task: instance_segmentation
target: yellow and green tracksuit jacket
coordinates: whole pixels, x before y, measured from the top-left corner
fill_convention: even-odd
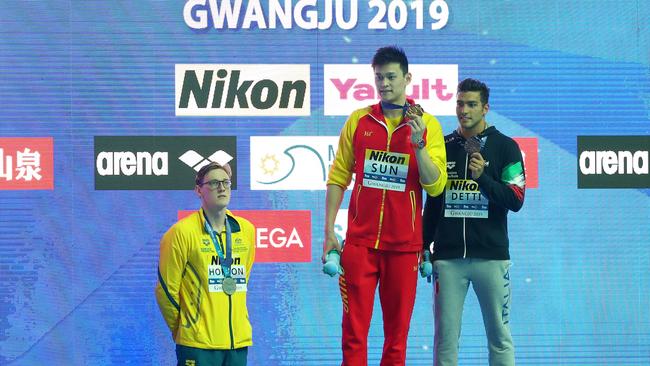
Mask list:
[[[422,185],[410,134],[412,129],[402,120],[387,124],[380,103],[357,110],[351,114],[341,131],[337,153],[329,174],[327,184],[334,184],[346,188],[355,172],[355,182],[351,196],[348,213],[348,228],[346,236],[346,243],[378,249],[405,252],[409,251],[418,252],[422,249],[422,188],[431,196],[437,196],[443,192],[447,180],[446,157],[445,148],[441,126],[435,117],[426,113],[422,117],[426,127],[424,138],[426,151],[441,174],[435,183]]]
[[[246,296],[249,277],[255,255],[255,228],[248,220],[234,215],[228,210],[226,216],[232,231],[232,251],[233,263],[231,268],[232,276],[237,281],[237,291],[229,297],[221,289],[222,275],[219,257],[209,234],[204,228],[205,217],[202,209],[196,212],[174,224],[164,235],[160,244],[160,258],[158,272],[158,283],[155,290],[157,302],[165,321],[172,332],[175,342],[181,345],[204,349],[236,349],[252,345],[252,328],[249,320],[246,302]],[[226,234],[224,229],[219,236],[225,254]]]

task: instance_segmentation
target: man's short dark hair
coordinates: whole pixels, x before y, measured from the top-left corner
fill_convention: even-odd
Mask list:
[[[377,66],[381,66],[385,65],[389,63],[399,63],[400,67],[404,74],[408,73],[408,60],[405,53],[402,48],[395,46],[387,46],[378,49],[373,57],[372,61],[372,65],[373,69]]]
[[[466,78],[458,84],[457,93],[466,92],[480,92],[480,98],[483,105],[488,104],[489,100],[489,96],[490,90],[487,85],[479,80],[470,78]]]
[[[196,185],[203,183],[204,177],[211,171],[216,169],[220,169],[224,171],[230,179],[232,176],[232,170],[229,164],[222,165],[215,162],[210,163],[205,165],[197,172],[195,180]]]

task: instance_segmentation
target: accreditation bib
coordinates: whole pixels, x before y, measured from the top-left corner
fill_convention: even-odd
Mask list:
[[[486,197],[482,195],[479,189],[478,183],[472,180],[460,179],[448,179],[446,186],[444,217],[467,218],[488,218],[488,211],[489,203]]]
[[[220,265],[208,265],[208,288],[209,292],[224,292],[223,284],[225,277]],[[230,274],[236,285],[235,292],[247,292],[246,273],[245,266],[239,265],[232,265]]]
[[[406,180],[408,173],[410,155],[402,153],[390,152],[379,150],[366,149],[365,153],[363,177],[363,186],[367,187],[405,192],[406,188]]]

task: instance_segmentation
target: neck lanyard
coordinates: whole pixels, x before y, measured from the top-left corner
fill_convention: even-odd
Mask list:
[[[212,227],[204,210],[205,226],[206,231],[208,231],[220,260],[221,267],[225,277],[230,277],[230,271],[233,260],[232,259],[232,241],[231,228],[227,217],[225,221],[226,233],[226,252],[225,257],[220,245],[220,241]]]
[[[389,110],[402,109],[402,119],[405,115],[410,105],[407,101],[404,105],[400,105],[387,102],[381,101],[381,106],[383,110]]]

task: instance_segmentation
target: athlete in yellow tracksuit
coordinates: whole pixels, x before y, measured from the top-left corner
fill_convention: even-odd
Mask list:
[[[248,220],[234,215],[225,208],[230,197],[230,175],[221,167],[210,170],[202,175],[203,168],[197,176],[197,192],[203,202],[201,209],[176,223],[166,232],[161,241],[157,284],[155,294],[160,309],[177,345],[178,365],[185,365],[188,359],[192,365],[214,364],[246,365],[247,347],[252,345],[252,328],[249,321],[246,299],[248,281],[255,254],[255,228]],[[236,288],[230,295],[225,292],[223,282],[225,277],[222,264],[227,253],[227,229],[229,225],[231,234],[231,257],[230,276],[235,280]],[[214,236],[221,253],[218,252],[210,232],[214,228]],[[223,214],[221,221],[215,212]],[[216,212],[214,207],[223,208]]]

